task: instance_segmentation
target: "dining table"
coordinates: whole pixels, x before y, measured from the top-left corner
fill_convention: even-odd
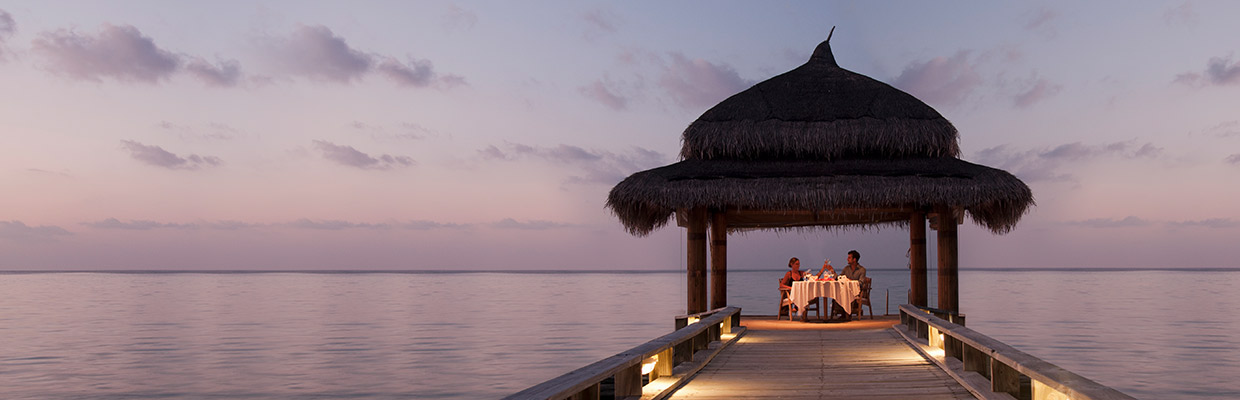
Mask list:
[[[855,280],[812,280],[794,281],[789,296],[792,303],[796,305],[803,321],[807,320],[806,307],[815,298],[832,298],[847,313],[851,313],[852,300],[856,299],[860,292],[860,282]],[[819,307],[825,306],[826,302],[820,301]]]

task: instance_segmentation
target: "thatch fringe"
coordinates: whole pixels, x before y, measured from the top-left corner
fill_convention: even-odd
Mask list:
[[[791,121],[775,120],[753,121],[695,121],[684,131],[681,158],[688,160],[732,159],[737,160],[780,159],[813,159],[827,161],[846,157],[855,158],[959,157],[958,131],[945,119],[940,117],[932,120],[863,118],[828,121]]]
[[[675,210],[702,207],[721,209],[738,208],[761,210],[829,210],[859,208],[955,206],[964,208],[973,221],[997,233],[1009,232],[1034,203],[1031,190],[1018,179],[1004,171],[969,163],[953,158],[903,160],[844,160],[831,163],[793,162],[686,161],[634,174],[614,187],[608,197],[607,205],[631,234],[643,236],[666,224]],[[781,170],[798,170],[797,175],[781,178],[764,176],[764,172],[775,172]],[[888,222],[879,216],[874,223]]]

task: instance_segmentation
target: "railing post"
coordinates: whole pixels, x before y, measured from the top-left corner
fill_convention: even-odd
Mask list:
[[[600,389],[600,384],[596,383],[582,391],[575,394],[570,397],[569,400],[599,400],[601,396]]]
[[[616,373],[614,377],[614,388],[615,398],[621,398],[631,396],[641,396],[642,392],[641,371],[642,364],[638,363]]]
[[[1030,391],[1022,390],[1023,387],[1028,387],[1028,383],[1022,384],[1022,380],[1027,382],[1028,378],[1024,376],[1017,371],[998,360],[992,358],[990,363],[992,388],[991,391],[996,392],[1007,393],[1018,399],[1022,399],[1026,400],[1031,399],[1031,395]]]
[[[658,359],[656,363],[654,372],[658,374],[658,376],[670,376],[672,373],[674,365],[674,356],[675,350],[669,347],[658,354]]]
[[[991,379],[990,372],[990,357],[981,351],[969,345],[962,345],[962,359],[963,369],[966,371],[976,372],[987,379]]]

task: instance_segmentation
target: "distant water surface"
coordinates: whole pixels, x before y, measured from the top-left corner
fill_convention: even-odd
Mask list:
[[[666,334],[685,307],[685,273],[681,272],[555,273],[432,272],[422,273],[0,273],[0,391],[5,399],[83,398],[91,399],[176,398],[283,399],[322,398],[398,399],[403,398],[498,398]],[[1232,312],[1240,303],[1232,289],[1240,282],[1238,271],[965,271],[960,271],[961,303],[970,327],[1068,369],[1141,398],[1240,398],[1240,342]],[[773,315],[778,302],[774,281],[784,270],[729,272],[729,301],[751,315]],[[873,270],[875,311],[880,314],[905,301],[908,288],[907,270]],[[930,270],[932,305],[935,277]]]

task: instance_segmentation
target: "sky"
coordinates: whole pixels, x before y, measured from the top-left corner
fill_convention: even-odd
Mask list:
[[[684,231],[673,224],[645,237],[630,236],[604,205],[609,189],[629,174],[679,161],[680,133],[705,110],[731,95],[804,63],[833,26],[832,47],[840,66],[907,91],[938,110],[960,130],[961,159],[1010,171],[1032,187],[1037,204],[1008,235],[995,235],[967,220],[960,228],[960,268],[1030,267],[1240,268],[1240,41],[1240,3],[1228,1],[1123,2],[832,2],[308,1],[0,1],[0,270],[342,270],[664,270],[685,268]],[[730,236],[729,269],[784,269],[788,258],[843,260],[848,249],[858,249],[869,268],[906,268],[907,229],[751,233]]]

